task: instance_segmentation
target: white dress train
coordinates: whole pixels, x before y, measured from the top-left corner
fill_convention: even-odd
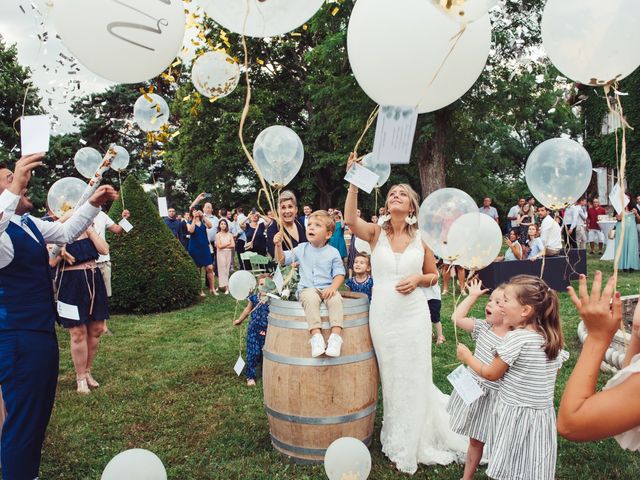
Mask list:
[[[396,464],[397,470],[412,474],[416,472],[418,463],[427,464],[446,464],[463,459],[467,448],[467,439],[453,432],[449,426],[449,416],[446,409],[449,396],[444,394],[432,382],[431,327],[427,300],[420,288],[408,295],[403,295],[395,291],[395,285],[401,280],[411,275],[422,273],[424,251],[420,235],[416,233],[415,238],[403,253],[394,253],[383,230],[372,253],[371,261],[374,284],[370,315],[370,329],[378,361],[383,391],[383,406],[384,412],[381,439],[383,453]]]

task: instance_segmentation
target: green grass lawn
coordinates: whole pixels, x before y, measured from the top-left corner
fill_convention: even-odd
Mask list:
[[[325,479],[323,466],[295,466],[278,454],[270,444],[267,420],[263,409],[261,380],[255,389],[246,388],[244,378],[237,378],[233,370],[244,329],[231,326],[235,305],[233,299],[223,296],[211,298],[192,308],[167,314],[143,316],[114,316],[109,323],[113,336],[104,336],[93,372],[102,386],[87,397],[75,393],[75,379],[66,332],[60,331],[61,367],[57,398],[44,449],[41,479],[98,479],[109,460],[120,451],[132,448],[147,448],[162,458],[171,480],[210,479]],[[582,444],[559,439],[557,477],[561,479],[640,479],[640,455],[624,451],[612,440]],[[449,342],[433,348],[434,382],[449,394],[452,388],[445,378],[456,362],[453,328],[450,320],[453,304],[451,296],[443,298],[444,330]],[[561,310],[567,345],[572,356],[559,375],[556,402],[560,396],[580,350],[576,329],[579,320],[567,295],[562,293]],[[380,405],[372,449],[373,467],[370,479],[376,480],[406,477],[396,471],[380,450],[379,436],[381,409]],[[414,478],[460,479],[462,466],[420,467]],[[622,294],[638,293],[640,274],[620,275],[619,287]],[[605,274],[612,271],[611,263],[590,260],[589,271],[600,268]],[[481,314],[485,302],[479,302],[477,313]],[[461,338],[470,345],[469,336],[463,333]],[[476,478],[487,478],[480,472]]]

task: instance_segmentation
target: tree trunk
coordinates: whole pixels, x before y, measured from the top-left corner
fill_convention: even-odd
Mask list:
[[[445,168],[447,159],[445,149],[447,135],[450,129],[451,119],[451,110],[447,109],[442,109],[435,112],[434,117],[434,132],[433,137],[422,146],[418,159],[418,166],[422,192],[422,197],[424,198],[434,191],[446,186]]]

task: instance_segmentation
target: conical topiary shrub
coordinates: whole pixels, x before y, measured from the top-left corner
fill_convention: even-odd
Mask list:
[[[197,269],[191,258],[179,242],[172,234],[158,213],[157,209],[147,196],[132,174],[123,182],[121,190],[125,205],[131,214],[130,220],[134,227],[131,231],[120,236],[111,235],[109,239],[112,265],[112,297],[109,303],[114,311],[130,313],[148,313],[173,310],[190,306],[197,300],[200,289]],[[109,216],[114,219],[121,218],[123,203],[121,198],[112,205]]]

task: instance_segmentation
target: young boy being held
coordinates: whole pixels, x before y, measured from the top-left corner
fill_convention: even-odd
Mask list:
[[[331,357],[339,357],[342,345],[343,311],[342,296],[337,292],[345,277],[345,270],[338,250],[327,244],[335,229],[335,223],[331,216],[324,210],[312,212],[307,221],[306,234],[308,242],[301,243],[291,251],[282,252],[282,233],[278,232],[273,238],[276,261],[280,264],[289,265],[295,262],[299,263],[300,280],[297,293],[305,313],[311,336],[310,340],[312,357],[318,357],[324,353]],[[327,346],[321,332],[320,304],[324,301],[328,309],[331,331]]]

